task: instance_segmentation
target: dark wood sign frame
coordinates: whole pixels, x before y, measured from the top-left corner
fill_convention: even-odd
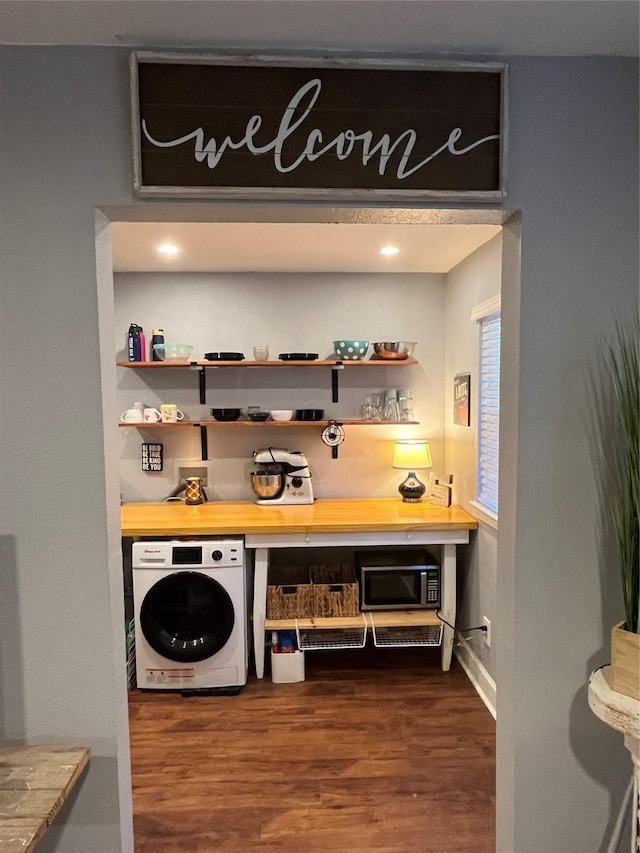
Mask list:
[[[218,199],[418,202],[499,202],[505,198],[507,135],[507,65],[502,63],[432,62],[367,59],[317,59],[285,57],[239,57],[193,54],[134,52],[131,59],[134,189],[141,197],[197,197]]]

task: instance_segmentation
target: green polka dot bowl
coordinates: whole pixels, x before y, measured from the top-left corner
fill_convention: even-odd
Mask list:
[[[350,340],[345,339],[341,340],[336,340],[333,342],[335,354],[340,361],[360,360],[364,358],[367,352],[369,346],[369,342],[365,340]]]

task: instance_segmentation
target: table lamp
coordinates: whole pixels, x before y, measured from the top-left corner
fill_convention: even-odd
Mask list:
[[[404,502],[420,502],[426,490],[426,486],[417,477],[415,471],[432,467],[432,461],[428,440],[398,440],[395,444],[393,463],[393,468],[402,469],[407,469],[409,472],[406,478],[400,485],[398,489]]]

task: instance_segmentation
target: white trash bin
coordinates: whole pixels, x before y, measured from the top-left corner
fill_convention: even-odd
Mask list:
[[[301,682],[305,680],[305,666],[304,651],[298,650],[286,653],[275,653],[271,649],[271,677],[273,683],[290,683]]]

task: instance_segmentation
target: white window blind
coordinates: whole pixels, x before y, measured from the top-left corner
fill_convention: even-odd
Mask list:
[[[478,441],[477,502],[497,515],[498,511],[499,416],[500,394],[500,341],[501,321],[499,311],[479,318],[480,340],[478,415]]]

